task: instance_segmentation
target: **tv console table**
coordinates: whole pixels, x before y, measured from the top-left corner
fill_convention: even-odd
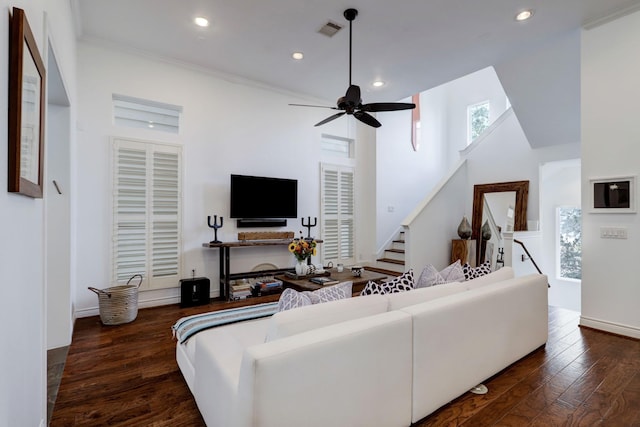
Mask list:
[[[244,278],[259,277],[267,275],[275,275],[294,270],[293,267],[280,269],[257,271],[259,272],[230,273],[230,268],[231,248],[240,248],[266,246],[283,246],[288,247],[292,239],[273,239],[271,240],[251,240],[230,242],[212,243],[203,243],[202,246],[206,248],[219,249],[220,293],[221,300],[229,300],[230,296],[230,281],[232,280]],[[321,243],[322,241],[316,239],[316,243]]]

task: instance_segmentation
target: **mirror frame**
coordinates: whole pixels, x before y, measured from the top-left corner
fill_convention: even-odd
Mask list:
[[[8,192],[17,193],[34,198],[43,198],[44,145],[45,130],[44,126],[46,73],[44,64],[37,47],[35,39],[23,10],[14,6],[10,20],[9,57],[8,122]],[[26,120],[22,115],[23,105],[23,81],[25,77],[24,62],[26,57],[34,63],[39,79],[39,91],[36,95],[39,102],[34,120],[39,125],[36,137],[37,148],[32,153],[22,153],[22,133]],[[21,175],[22,155],[32,156],[33,162],[37,162],[37,177],[34,181]]]
[[[528,197],[529,181],[513,181],[507,182],[483,184],[474,185],[474,189],[472,219],[472,234],[471,238],[476,240],[477,249],[476,253],[479,254],[481,242],[480,236],[481,232],[483,212],[483,201],[485,193],[504,192],[514,191],[516,195],[514,218],[514,231],[527,231],[527,203]]]

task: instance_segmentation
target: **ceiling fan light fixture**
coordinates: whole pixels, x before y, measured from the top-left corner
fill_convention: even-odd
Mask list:
[[[520,22],[521,21],[525,21],[529,19],[533,16],[534,13],[532,9],[528,9],[520,12],[515,16],[515,20]]]
[[[209,26],[209,22],[207,18],[200,16],[198,16],[194,18],[194,22],[197,26],[202,27],[207,27]]]
[[[304,58],[304,54],[301,52],[293,52],[292,54],[292,58],[295,60],[302,60]]]

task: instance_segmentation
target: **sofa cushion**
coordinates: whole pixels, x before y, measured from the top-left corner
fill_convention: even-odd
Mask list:
[[[301,307],[297,309],[284,311],[274,314],[270,319],[265,341],[270,341],[337,323],[385,312],[387,311],[388,301],[384,296],[373,295],[367,298],[349,298],[331,302]]]
[[[381,295],[406,291],[414,289],[414,279],[413,270],[409,270],[409,271],[397,277],[390,281],[380,284],[370,281],[364,287],[360,294],[362,296],[379,294]]]
[[[428,265],[424,268],[415,285],[415,288],[422,288],[452,282],[459,282],[465,280],[465,275],[460,260],[458,260],[439,272],[433,265]]]
[[[471,267],[467,262],[463,266],[463,270],[466,280],[470,280],[491,273],[491,262],[488,260],[484,262],[484,263],[477,267]]]
[[[407,292],[395,293],[387,296],[389,303],[389,311],[397,310],[406,307],[446,296],[453,294],[462,292],[467,290],[466,283],[454,282],[453,282],[435,286],[412,290]]]
[[[510,279],[514,278],[514,272],[512,267],[503,267],[495,271],[468,281],[464,282],[467,290],[471,290],[491,284]]]
[[[333,286],[328,286],[311,292],[307,291],[299,292],[290,288],[284,290],[280,297],[278,305],[278,311],[283,311],[304,306],[332,301],[348,298],[352,297],[352,281],[346,281]]]

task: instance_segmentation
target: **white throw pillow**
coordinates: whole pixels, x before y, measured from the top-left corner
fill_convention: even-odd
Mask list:
[[[346,281],[333,286],[328,286],[311,292],[307,291],[299,292],[290,288],[285,289],[282,293],[278,305],[278,311],[284,311],[295,308],[347,298],[352,297],[352,281]]]
[[[465,279],[465,275],[460,260],[458,260],[439,272],[436,269],[433,265],[427,265],[423,270],[416,284],[415,288],[421,288],[453,282],[464,281]]]
[[[312,304],[310,297],[303,292],[297,292],[296,290],[289,288],[283,289],[283,291],[279,299],[278,304],[278,312],[284,311],[295,308],[306,306]]]

